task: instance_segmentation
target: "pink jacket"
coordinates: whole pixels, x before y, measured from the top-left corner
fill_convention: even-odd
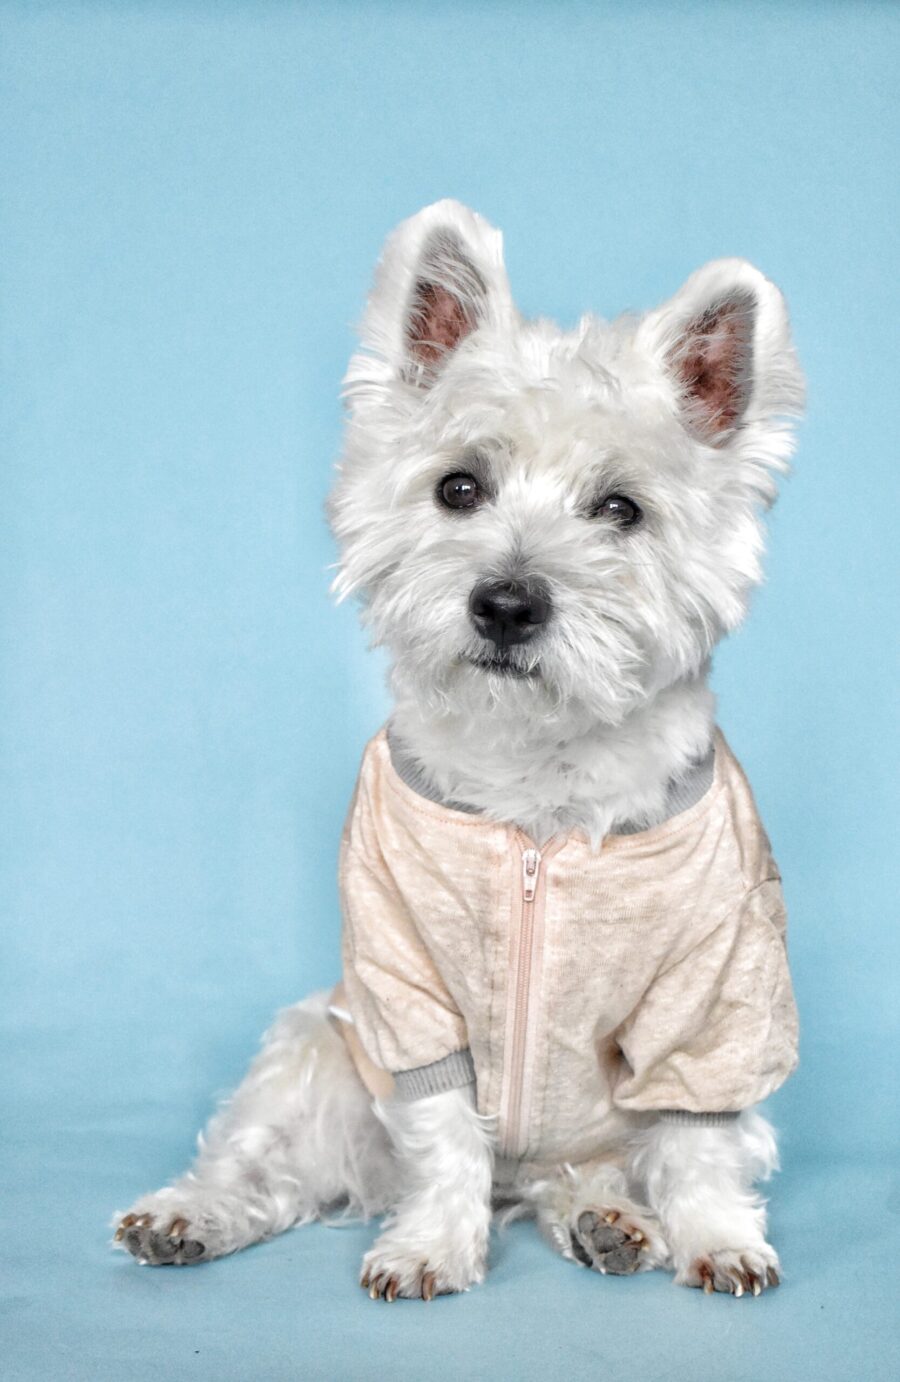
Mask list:
[[[581,831],[555,837],[540,850],[516,828],[425,799],[397,776],[384,729],[367,746],[342,843],[340,878],[343,912],[344,1001],[361,1070],[379,1093],[391,1086],[379,1072],[390,1072],[397,1097],[414,1098],[476,1081],[478,1110],[496,1119],[500,1155],[539,1164],[587,1159],[620,1135],[629,1115],[661,1111],[715,1120],[762,1100],[783,1082],[796,1064],[796,1016],[785,950],[785,915],[778,873],[746,779],[721,735],[716,736],[713,781],[699,801],[655,828],[606,838],[596,852]]]

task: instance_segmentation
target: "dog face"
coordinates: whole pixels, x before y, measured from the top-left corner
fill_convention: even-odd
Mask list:
[[[358,593],[376,642],[386,644],[401,675],[423,699],[459,709],[553,713],[566,705],[611,725],[674,681],[698,674],[717,639],[739,622],[760,572],[761,510],[774,499],[774,474],[783,469],[792,447],[786,419],[798,412],[803,393],[782,296],[746,261],[720,260],[703,268],[660,310],[607,323],[589,315],[573,331],[519,317],[509,293],[498,231],[457,203],[440,202],[401,225],[388,241],[345,385],[349,411],[346,447],[330,511],[341,554],[337,593]]]

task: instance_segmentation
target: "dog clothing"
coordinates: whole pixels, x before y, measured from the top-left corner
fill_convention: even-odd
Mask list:
[[[340,876],[343,917],[343,987],[334,1007],[363,1077],[374,1093],[411,1100],[475,1082],[478,1111],[495,1119],[500,1156],[540,1164],[588,1159],[606,1144],[625,1114],[656,1114],[687,1121],[720,1122],[770,1095],[796,1067],[797,1022],[785,948],[785,914],[779,875],[745,775],[718,731],[703,793],[682,810],[686,784],[669,789],[677,813],[655,827],[608,835],[597,851],[581,830],[554,837],[539,850],[521,830],[423,796],[396,769],[385,729],[367,747],[342,842]]]

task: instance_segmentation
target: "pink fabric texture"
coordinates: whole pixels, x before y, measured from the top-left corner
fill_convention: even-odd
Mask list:
[[[479,1111],[497,1118],[500,1153],[540,1163],[591,1158],[621,1129],[623,1114],[675,1109],[698,1113],[736,1111],[762,1100],[784,1081],[796,1064],[797,1022],[785,948],[785,914],[778,872],[747,781],[721,734],[717,734],[713,783],[699,803],[659,826],[632,835],[609,835],[597,851],[579,831],[552,839],[540,852],[519,830],[422,799],[397,776],[383,729],[367,746],[342,843],[340,878],[344,919],[343,952],[346,1002],[365,1056],[380,1070],[399,1072],[428,1065],[465,1048],[472,1050]]]

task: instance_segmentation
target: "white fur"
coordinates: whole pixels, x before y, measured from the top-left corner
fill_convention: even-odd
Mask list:
[[[393,1278],[401,1296],[421,1296],[423,1279],[430,1273],[434,1277],[434,1294],[465,1290],[484,1278],[491,1213],[492,1139],[484,1120],[476,1112],[470,1090],[453,1090],[411,1103],[393,1102],[376,1105],[376,1112],[391,1135],[400,1163],[404,1193],[363,1262],[363,1281],[377,1294]]]
[[[625,819],[651,825],[662,817],[667,783],[708,748],[715,712],[706,677],[715,642],[739,623],[761,574],[762,516],[792,448],[788,419],[799,411],[803,390],[782,296],[760,272],[741,260],[720,260],[702,269],[661,309],[609,323],[587,315],[572,332],[519,316],[510,295],[499,232],[456,202],[440,202],[402,224],[389,239],[346,378],[347,436],[330,513],[342,553],[335,588],[339,597],[358,596],[372,637],[391,652],[395,730],[441,792],[523,828],[538,840],[580,826],[596,841]],[[492,1179],[491,1137],[465,1091],[372,1107],[319,998],[284,1013],[233,1102],[213,1121],[194,1170],[172,1187],[135,1203],[119,1239],[134,1255],[158,1263],[219,1255],[345,1204],[356,1214],[392,1213],[364,1262],[363,1281],[385,1297],[465,1289],[485,1274]],[[605,1162],[504,1183],[506,1203],[532,1213],[564,1256],[587,1260],[579,1223],[593,1227],[591,1243],[624,1240],[591,1262],[602,1272],[624,1252],[642,1268],[670,1264],[681,1282],[740,1293],[772,1283],[778,1260],[765,1240],[765,1214],[752,1183],[776,1166],[774,1134],[757,1114],[723,1128],[684,1127],[617,1115],[618,1148]],[[485,578],[544,582],[553,613],[538,637],[511,650],[512,676],[475,665],[487,645],[468,614],[469,592]],[[471,513],[449,512],[435,500],[441,478],[460,470],[477,474],[490,500]],[[727,363],[726,410],[716,415],[686,363],[702,350]],[[423,282],[458,306],[421,346],[412,327]],[[592,514],[592,504],[613,493],[629,495],[643,509],[643,523],[628,532]],[[466,324],[449,342],[447,321]]]
[[[204,1243],[204,1258],[222,1256],[342,1205],[344,1213],[365,1217],[385,1211],[395,1200],[398,1184],[396,1165],[389,1142],[358,1079],[344,1041],[327,1017],[327,994],[318,994],[282,1012],[265,1039],[263,1049],[232,1098],[224,1104],[199,1140],[199,1152],[193,1169],[168,1188],[136,1200],[129,1213],[154,1220],[147,1228],[165,1231],[173,1221],[183,1217],[191,1224],[190,1240]],[[145,1233],[130,1246],[138,1256],[153,1259]]]
[[[498,819],[514,821],[538,838],[581,824],[597,839],[625,815],[652,823],[666,782],[708,742],[713,710],[704,679],[714,642],[743,618],[750,589],[761,579],[761,508],[774,498],[773,475],[783,469],[792,445],[785,419],[799,408],[803,385],[789,340],[786,311],[779,291],[748,263],[726,259],[701,270],[669,304],[646,317],[608,323],[586,316],[573,332],[517,317],[498,260],[499,235],[454,203],[439,203],[403,226],[392,236],[363,325],[363,349],[351,362],[346,383],[349,414],[345,452],[332,502],[332,518],[343,551],[335,591],[360,596],[373,638],[391,650],[395,727],[449,798],[466,800]],[[728,290],[755,293],[753,385],[741,426],[711,445],[684,426],[677,383],[664,363],[680,328]],[[486,284],[483,322],[426,385],[408,378],[399,323],[425,230],[442,220],[454,228]],[[475,577],[533,576],[550,583],[555,614],[540,645],[516,655],[524,669],[540,662],[539,679],[488,676],[465,660],[483,644],[467,615],[467,602]],[[435,483],[450,470],[467,468],[474,453],[490,474],[497,499],[472,516],[447,515],[434,502]],[[623,535],[584,516],[584,503],[614,489],[638,498],[648,515],[640,531]]]
[[[764,1201],[753,1188],[754,1180],[767,1179],[778,1166],[777,1149],[772,1127],[756,1112],[747,1112],[735,1124],[723,1127],[702,1127],[657,1123],[640,1137],[632,1163],[634,1175],[644,1185],[648,1203],[664,1224],[678,1283],[699,1286],[697,1263],[707,1258],[717,1276],[724,1278],[724,1285],[716,1281],[717,1289],[734,1290],[728,1279],[742,1256],[750,1261],[762,1287],[767,1284],[768,1268],[779,1269],[779,1260],[765,1240],[766,1218]]]

